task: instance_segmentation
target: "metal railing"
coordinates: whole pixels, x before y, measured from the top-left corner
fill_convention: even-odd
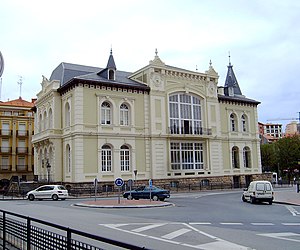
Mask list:
[[[69,250],[99,250],[108,245],[119,247],[126,249],[134,249],[132,250],[146,249],[145,247],[141,247],[126,243],[83,232],[78,230],[33,218],[2,210],[0,210],[0,249],[16,249],[29,250],[33,249],[46,250],[52,249]],[[62,231],[62,234],[57,233]],[[40,228],[36,225],[42,226]]]

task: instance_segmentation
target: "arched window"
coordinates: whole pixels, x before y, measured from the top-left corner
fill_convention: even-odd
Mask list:
[[[101,156],[102,164],[102,171],[105,172],[110,172],[112,169],[112,150],[110,146],[108,145],[103,145],[102,148]]]
[[[47,123],[48,119],[47,118],[47,114],[45,110],[44,112],[44,116],[43,120],[44,126],[44,130],[48,129],[48,124]]]
[[[69,144],[66,146],[66,169],[69,174],[71,171],[71,152]]]
[[[232,132],[237,131],[237,124],[235,123],[237,123],[236,119],[236,115],[232,113],[230,116],[230,122],[231,130]]]
[[[239,151],[238,147],[234,146],[232,149],[232,167],[235,168],[240,168],[239,163]]]
[[[70,120],[71,116],[70,111],[70,106],[68,102],[65,104],[65,126],[68,127],[70,126]]]
[[[199,97],[197,97],[183,93],[178,94],[174,94],[169,96],[169,100],[170,122],[170,132],[173,134],[203,134],[202,127],[201,101]]]
[[[121,103],[120,110],[120,125],[124,126],[128,126],[129,124],[129,109],[127,105],[123,103],[122,105]]]
[[[49,119],[49,126],[48,126],[51,130],[53,127],[53,115],[51,107],[49,110],[48,121]]]
[[[243,132],[247,132],[247,117],[244,113],[241,117],[242,130]]]
[[[43,126],[42,127],[43,122],[42,115],[41,113],[39,116],[39,132],[42,132]]]
[[[243,155],[244,167],[247,168],[251,168],[251,152],[249,147],[244,147],[243,151]]]
[[[130,151],[128,146],[124,145],[122,147],[121,145],[120,156],[120,161],[121,171],[127,171],[127,173],[130,169]]]
[[[103,102],[101,106],[101,124],[106,125],[112,124],[111,123],[111,107],[110,103],[106,102]]]

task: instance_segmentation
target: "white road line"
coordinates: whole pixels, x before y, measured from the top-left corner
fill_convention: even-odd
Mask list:
[[[284,206],[291,212],[293,216],[295,216],[300,215],[300,213],[295,210],[292,206],[288,205]]]
[[[168,234],[162,236],[162,238],[171,240],[172,239],[173,239],[186,233],[192,231],[192,230],[184,228],[177,230]]]
[[[191,225],[210,225],[213,223],[207,222],[192,222],[187,224]]]
[[[259,226],[272,226],[275,224],[271,223],[251,223],[252,225]]]
[[[296,237],[294,236],[299,237],[300,235],[300,234],[292,233],[286,232],[288,233],[278,233],[262,234],[257,234],[260,236],[264,236],[278,239],[290,241],[296,242],[300,242],[300,240],[292,238],[286,238],[289,237]]]
[[[156,224],[148,225],[143,227],[137,228],[133,230],[130,231],[136,232],[140,232],[144,231],[158,227],[166,225],[167,224],[164,223],[160,224]]]
[[[300,223],[282,223],[282,225],[289,226],[300,226]]]
[[[224,223],[219,223],[222,225],[243,225],[243,223],[231,222],[228,222]]]

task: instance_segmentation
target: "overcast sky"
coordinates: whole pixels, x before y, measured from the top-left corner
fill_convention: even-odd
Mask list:
[[[219,87],[224,85],[228,62],[228,52],[230,51],[233,68],[243,94],[247,97],[262,102],[258,107],[258,119],[262,122],[276,118],[296,118],[300,109],[300,90],[299,86],[300,66],[300,1],[294,0],[181,0],[114,0],[105,1],[95,0],[49,0],[45,1],[35,0],[0,0],[0,50],[4,58],[5,64],[2,80],[1,100],[6,101],[18,98],[20,94],[19,77],[23,78],[21,93],[22,98],[29,101],[41,90],[42,74],[48,78],[55,67],[64,62],[101,67],[105,67],[112,47],[117,69],[133,72],[147,65],[154,57],[156,47],[159,56],[166,64],[190,70],[196,70],[196,65],[200,73],[208,69],[210,59],[219,76]],[[285,124],[290,121],[279,120],[272,122]]]

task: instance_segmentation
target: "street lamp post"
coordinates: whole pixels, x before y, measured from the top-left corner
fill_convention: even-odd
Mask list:
[[[48,159],[47,158],[47,162],[46,166],[48,174],[48,185],[50,182],[50,176],[51,166]]]
[[[137,170],[134,170],[135,180],[134,185],[136,186],[137,185],[136,182]]]

